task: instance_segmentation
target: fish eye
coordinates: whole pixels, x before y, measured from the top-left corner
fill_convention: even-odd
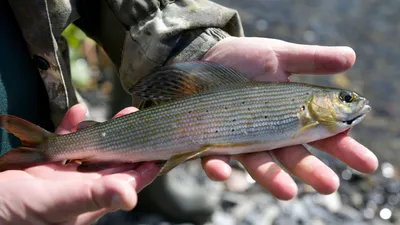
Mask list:
[[[342,91],[341,93],[340,91],[339,97],[341,100],[347,103],[351,103],[354,99],[354,94],[352,92],[346,91]]]

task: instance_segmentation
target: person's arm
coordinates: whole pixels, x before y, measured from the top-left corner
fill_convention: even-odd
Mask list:
[[[243,36],[240,19],[236,11],[217,4],[211,1],[185,0],[132,0],[112,1],[81,0],[76,6],[81,18],[75,22],[86,34],[101,44],[116,66],[123,87],[127,90],[141,77],[147,74],[156,67],[170,63],[191,60],[200,60],[207,51],[219,41],[230,36]]]
[[[11,170],[0,173],[0,224],[8,225],[21,224],[72,224],[79,225],[90,224],[108,212],[120,209],[125,210],[130,210],[136,206],[138,193],[155,179],[160,169],[156,164],[152,163],[125,165],[91,173],[83,173],[75,171],[78,164],[66,167],[56,164],[42,165],[29,168],[23,171],[19,170]],[[57,133],[64,134],[76,131],[77,126],[84,118],[87,109],[82,105],[75,105],[66,114],[61,124],[57,129]],[[119,112],[116,116],[120,116],[135,111],[132,106]]]

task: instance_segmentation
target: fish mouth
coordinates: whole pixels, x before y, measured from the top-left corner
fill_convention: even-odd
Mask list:
[[[346,123],[348,125],[353,125],[357,124],[363,120],[368,113],[369,112],[371,111],[371,107],[367,104],[366,103],[360,111],[359,115],[357,115],[353,118],[349,120],[343,121],[343,123]]]

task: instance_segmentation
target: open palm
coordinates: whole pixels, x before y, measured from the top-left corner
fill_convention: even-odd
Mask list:
[[[332,74],[344,71],[352,67],[355,61],[355,52],[349,47],[326,47],[295,44],[273,39],[261,38],[236,38],[232,37],[219,42],[204,56],[204,60],[216,62],[236,69],[252,79],[262,81],[289,81],[289,76],[293,74]],[[286,172],[274,161],[273,157],[283,165],[287,171],[313,187],[320,193],[327,194],[334,192],[339,187],[339,178],[330,168],[306,150],[305,146],[299,145],[266,152],[244,154],[232,157],[242,163],[253,178],[279,199],[291,199],[297,194],[297,186],[291,176]],[[375,155],[365,147],[350,137],[345,132],[332,137],[309,144],[332,155],[360,172],[371,173],[377,169],[378,161]],[[224,180],[229,177],[231,169],[227,163],[231,157],[228,156],[215,156],[202,159],[203,166],[208,176],[216,180]]]
[[[137,193],[154,180],[158,173],[160,168],[153,163],[147,163],[124,165],[92,173],[81,173],[76,171],[77,165],[73,163],[66,166],[54,164],[42,165],[29,168],[23,171],[11,170],[0,173],[0,193],[4,193],[0,198],[0,224],[72,224],[77,225],[90,224],[98,218],[108,212],[119,209],[130,210],[137,204]],[[69,109],[57,131],[60,135],[76,131],[77,125],[84,119],[86,108],[79,104]],[[136,111],[132,106],[119,112],[116,117]]]

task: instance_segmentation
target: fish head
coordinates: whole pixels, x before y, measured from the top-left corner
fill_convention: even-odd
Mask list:
[[[328,89],[314,92],[309,102],[308,107],[310,113],[314,120],[318,121],[322,125],[327,127],[331,132],[339,132],[344,131],[360,123],[371,110],[371,108],[367,99],[354,91],[338,89]]]

